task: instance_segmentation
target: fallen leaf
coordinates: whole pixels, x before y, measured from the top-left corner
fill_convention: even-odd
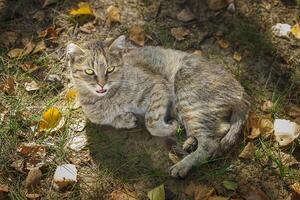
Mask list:
[[[45,0],[43,6],[41,7],[45,8],[47,6],[54,4],[58,2],[58,0]]]
[[[46,45],[44,41],[39,41],[41,42],[38,42],[34,49],[32,53],[34,54],[37,53],[44,51],[46,49]]]
[[[32,191],[40,182],[42,177],[42,173],[40,169],[38,168],[34,168],[30,170],[25,180],[25,186],[27,190]]]
[[[291,32],[291,26],[288,24],[277,23],[277,24],[271,27],[272,32],[275,36],[282,37],[289,37],[289,33]]]
[[[240,62],[242,60],[242,56],[240,55],[241,54],[235,51],[233,55],[233,59],[238,62]]]
[[[280,119],[275,119],[274,124],[274,133],[276,141],[278,142],[280,146],[285,146],[289,144],[295,140],[300,134],[299,126],[294,122],[288,121],[290,120]]]
[[[42,22],[45,18],[45,12],[42,10],[38,10],[37,13],[36,11],[32,17],[34,19],[38,21],[38,22]]]
[[[248,135],[249,140],[250,139],[254,139],[260,136],[261,133],[259,128],[255,127],[254,126],[251,130],[250,135]]]
[[[192,53],[199,56],[202,56],[203,55],[203,51],[201,50],[196,50]]]
[[[0,42],[4,47],[8,48],[14,46],[16,41],[18,38],[18,34],[16,32],[10,31],[9,31],[2,33],[0,36]]]
[[[54,174],[53,180],[55,189],[60,190],[77,182],[77,170],[74,164],[64,164],[63,165],[57,166],[56,170]]]
[[[79,151],[83,149],[87,144],[87,140],[86,136],[82,134],[82,135],[75,136],[69,140],[69,143],[68,141],[67,146],[71,149],[75,151]]]
[[[27,195],[26,193],[26,198],[29,199],[35,200],[40,199],[41,195],[40,194],[32,193],[28,193]]]
[[[83,131],[85,127],[87,122],[85,122],[87,121],[83,118],[78,117],[78,118],[71,122],[70,127],[73,131],[78,132],[79,132]]]
[[[187,8],[184,8],[184,9],[180,11],[177,15],[177,19],[180,21],[187,22],[195,19],[195,17],[193,13]]]
[[[41,122],[40,120],[39,126],[39,130],[44,131],[44,130],[53,129],[57,126],[62,119],[62,115],[58,108],[52,107],[43,113],[43,116]]]
[[[298,39],[300,39],[300,24],[298,23],[296,24],[292,27],[291,32],[294,36],[295,37]]]
[[[220,48],[225,49],[229,48],[230,44],[227,40],[220,38],[222,39],[218,39],[217,42]]]
[[[145,42],[146,35],[144,30],[141,26],[137,25],[134,25],[130,28],[129,33],[129,39],[135,43],[136,44],[140,46],[144,46]]]
[[[121,23],[121,17],[119,8],[116,7],[111,5],[112,6],[110,6],[106,9],[106,13],[107,21],[108,25],[110,25],[115,22],[117,22]]]
[[[46,154],[46,150],[45,146],[34,143],[24,143],[22,144],[21,144],[19,148],[16,150],[23,156],[29,157],[33,156],[37,156],[44,157]]]
[[[282,152],[280,152],[280,158],[282,165],[289,167],[290,167],[294,165],[300,164],[300,162],[297,161],[296,158],[289,154]]]
[[[11,58],[16,58],[25,56],[31,53],[35,47],[35,44],[31,42],[28,42],[26,46],[25,45],[24,49],[18,48],[13,49],[8,52],[7,55]]]
[[[136,200],[138,199],[137,195],[134,194],[134,193],[127,191],[120,190],[117,190],[113,191],[110,195],[110,199],[108,200]]]
[[[15,90],[15,81],[13,77],[8,77],[4,79],[0,84],[0,91],[4,92],[8,94],[13,94]]]
[[[33,63],[29,61],[27,62],[26,62],[20,65],[20,67],[21,67],[23,71],[30,73],[31,73],[39,68]]]
[[[246,200],[271,200],[262,190],[251,185],[247,185],[249,184],[245,185],[244,184],[243,189],[244,189],[242,193],[243,193],[243,196],[242,197]]]
[[[90,34],[96,31],[96,28],[93,22],[87,22],[89,23],[85,23],[82,27],[81,25],[79,28],[82,32]]]
[[[273,105],[272,101],[267,100],[266,102],[265,100],[261,107],[261,109],[263,112],[267,112],[271,111],[272,107],[273,109]]]
[[[27,91],[35,91],[40,89],[39,85],[34,81],[30,81],[32,82],[27,82],[24,84],[26,92]]]
[[[238,187],[238,183],[233,181],[228,180],[224,180],[223,182],[223,186],[228,190],[236,190]]]
[[[9,191],[9,187],[6,185],[0,184],[0,193],[5,192],[3,193],[8,193]]]
[[[159,0],[157,1],[152,1],[152,2],[147,8],[145,11],[144,15],[146,20],[150,20],[156,18],[160,9],[160,5],[161,5]]]
[[[56,39],[58,37],[58,33],[56,28],[53,26],[51,26],[47,28],[46,29],[39,32],[38,33],[39,38],[46,38],[46,37],[50,39]]]
[[[16,48],[11,50],[6,54],[11,58],[14,58],[21,57],[23,54],[24,49]]]
[[[165,191],[164,186],[163,184],[155,188],[150,191],[149,191],[147,195],[150,200],[165,200]]]
[[[8,195],[9,191],[9,189],[8,185],[6,185],[0,184],[0,199],[9,199]]]
[[[73,16],[74,17],[83,15],[87,15],[94,16],[94,13],[90,5],[88,5],[90,4],[85,2],[81,2],[79,3],[78,4],[78,8],[74,9],[71,9],[69,12],[69,14]]]
[[[293,191],[299,195],[300,195],[300,183],[298,182],[295,183],[289,186]]]
[[[238,157],[244,159],[252,159],[254,155],[255,151],[255,146],[252,142],[248,142],[248,143],[243,150],[239,155]]]
[[[259,120],[259,126],[260,132],[267,135],[273,132],[274,128],[273,123],[270,119],[266,118],[263,118]]]
[[[184,191],[185,194],[189,196],[194,198],[196,200],[203,200],[208,199],[213,196],[214,196],[216,192],[214,188],[199,184],[194,184],[196,183],[192,182],[188,184]]]
[[[223,0],[208,0],[208,6],[211,10],[216,11],[226,7],[227,5],[227,3]]]
[[[66,94],[66,99],[68,103],[70,103],[74,102],[76,98],[78,95],[76,89],[72,88],[68,90]]]
[[[172,28],[171,30],[171,34],[176,40],[180,41],[185,39],[185,37],[191,34],[190,30],[187,29],[183,27],[180,27],[176,28]]]
[[[295,118],[300,117],[300,107],[296,105],[292,104],[290,105],[285,109],[287,114],[288,115],[293,118]]]

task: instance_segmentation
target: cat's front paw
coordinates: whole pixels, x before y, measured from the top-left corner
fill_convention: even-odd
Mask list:
[[[172,177],[177,178],[184,178],[187,174],[188,172],[191,168],[191,166],[187,163],[182,160],[182,161],[179,162],[174,165],[170,168],[170,173]]]
[[[117,117],[119,118],[115,119],[115,127],[119,129],[123,128],[128,129],[135,128],[137,125],[137,119],[133,113],[126,113],[124,114]]]

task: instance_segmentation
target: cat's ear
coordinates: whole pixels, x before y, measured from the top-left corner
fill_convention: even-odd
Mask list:
[[[120,36],[112,42],[113,43],[109,46],[109,50],[113,51],[114,52],[122,52],[126,47],[126,39],[125,35],[122,35]]]
[[[75,61],[78,56],[79,58],[79,56],[84,54],[84,51],[77,45],[73,43],[71,43],[67,45],[66,50],[66,55],[69,62],[71,63]]]

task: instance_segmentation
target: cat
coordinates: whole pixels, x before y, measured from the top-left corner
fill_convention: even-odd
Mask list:
[[[79,94],[80,101],[86,115],[93,123],[112,126],[116,128],[134,128],[136,124],[136,115],[142,115],[145,119],[145,126],[153,136],[170,136],[174,135],[179,125],[183,125],[188,137],[192,138],[197,144],[197,148],[192,150],[179,162],[170,168],[170,174],[174,177],[185,177],[192,167],[214,156],[220,155],[234,145],[238,139],[243,125],[249,112],[249,105],[248,96],[238,81],[226,70],[222,67],[201,56],[176,50],[150,46],[135,48],[126,44],[126,38],[122,34],[110,46],[104,42],[94,42],[79,46],[73,43],[68,45],[66,52],[69,67]],[[182,146],[187,151],[194,145],[190,141]]]

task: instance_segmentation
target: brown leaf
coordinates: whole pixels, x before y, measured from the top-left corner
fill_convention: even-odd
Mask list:
[[[186,8],[182,10],[177,14],[177,19],[180,21],[187,22],[192,20],[196,18],[195,17],[193,13],[187,8]]]
[[[8,196],[9,189],[8,185],[6,185],[0,184],[0,199],[9,199]]]
[[[15,43],[18,38],[18,34],[16,32],[10,31],[9,31],[2,33],[0,36],[0,42],[4,47],[8,48],[14,46]]]
[[[23,54],[24,49],[16,48],[11,50],[6,54],[11,58],[14,58],[21,57]]]
[[[171,30],[171,34],[176,40],[180,41],[185,39],[185,37],[191,34],[190,30],[187,29],[183,27],[180,27],[176,28],[172,28]]]
[[[272,101],[267,100],[266,102],[265,100],[261,107],[261,109],[263,112],[267,112],[271,111],[271,110],[273,106],[273,105]]]
[[[7,78],[3,80],[0,84],[0,91],[4,92],[8,94],[13,94],[15,90],[15,82],[13,77],[7,77]]]
[[[289,186],[296,194],[300,195],[300,183],[298,182],[295,183]]]
[[[108,25],[112,25],[110,24],[117,22],[121,23],[121,16],[119,8],[116,7],[111,5],[112,6],[110,6],[106,9],[106,13],[107,21]]]
[[[134,25],[130,28],[129,33],[129,39],[135,43],[136,44],[140,46],[144,46],[145,42],[146,35],[144,30],[141,26],[137,25]]]
[[[40,169],[38,168],[34,168],[30,170],[25,180],[25,186],[27,190],[31,190],[35,188],[40,182],[42,177],[42,173]]]
[[[29,62],[26,62],[20,65],[20,67],[21,67],[23,71],[30,73],[31,73],[39,68],[34,64],[32,62],[28,61]]]
[[[217,42],[220,48],[225,49],[229,48],[230,44],[227,40],[220,38],[222,39],[218,39]]]
[[[289,154],[282,152],[280,152],[280,157],[281,163],[285,166],[289,167],[295,165],[300,164],[300,162],[297,161],[296,158]]]
[[[227,3],[223,0],[208,0],[208,6],[211,10],[216,11],[226,7],[227,5]]]
[[[251,130],[250,135],[248,135],[249,140],[250,139],[254,139],[260,136],[261,133],[259,128],[257,127],[253,127]]]
[[[213,196],[215,195],[215,189],[211,187],[208,187],[204,185],[197,184],[197,186],[194,182],[190,182],[184,190],[184,193],[189,196],[192,197],[194,197],[195,200],[201,200],[208,199]]]
[[[50,39],[56,39],[58,37],[58,33],[57,29],[53,26],[51,26],[46,29],[39,32],[38,33],[39,38],[46,38],[46,37]]]
[[[34,54],[37,53],[44,51],[46,49],[46,45],[44,41],[43,40],[39,42],[38,42],[34,49],[32,53]]]
[[[126,190],[125,191],[121,190],[117,190],[113,191],[110,195],[110,196],[109,200],[134,200],[138,199],[137,195],[132,192],[130,192]]]
[[[26,198],[29,199],[35,200],[40,199],[41,195],[40,194],[32,193],[28,193],[27,195],[26,193]]]
[[[243,196],[246,200],[271,200],[262,190],[253,186],[249,185],[245,185],[244,187]]]
[[[233,55],[233,59],[238,62],[239,62],[243,59],[242,58],[241,54],[235,51]]]
[[[293,118],[295,118],[300,117],[300,107],[294,104],[289,105],[286,109],[285,108],[287,115],[288,115]]]
[[[40,156],[44,157],[46,154],[46,148],[44,146],[36,144],[37,143],[24,143],[22,144],[21,144],[17,151],[22,155],[27,157],[34,156]]]
[[[273,123],[271,120],[272,119],[265,118],[263,118],[259,120],[259,128],[261,132],[261,133],[265,134],[269,135],[268,134],[272,133],[274,128]]]
[[[248,143],[243,150],[239,155],[239,158],[246,159],[252,159],[254,155],[255,151],[255,146],[252,142],[248,142]]]

